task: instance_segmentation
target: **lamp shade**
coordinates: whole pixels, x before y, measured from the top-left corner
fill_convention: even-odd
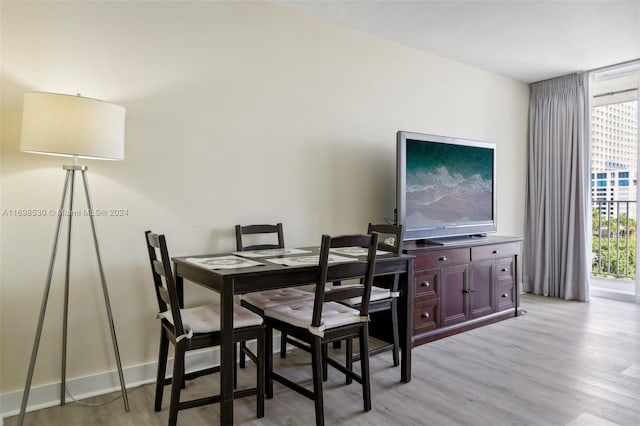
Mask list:
[[[125,107],[85,97],[50,93],[25,93],[24,98],[21,144],[21,151],[26,152],[96,159],[124,160],[124,129]]]

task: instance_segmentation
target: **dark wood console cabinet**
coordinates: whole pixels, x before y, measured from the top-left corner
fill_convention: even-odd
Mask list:
[[[521,238],[492,236],[486,239],[476,240],[470,238],[468,242],[451,246],[431,245],[415,241],[405,241],[404,252],[415,255],[414,291],[412,337],[414,346],[494,322],[518,315],[518,276],[517,269]]]

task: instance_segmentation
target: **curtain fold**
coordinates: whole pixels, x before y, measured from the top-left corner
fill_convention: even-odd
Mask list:
[[[591,223],[589,164],[591,102],[589,92],[589,77],[587,73],[580,73],[532,84],[529,111],[529,149],[524,253],[527,290],[537,294],[571,300],[588,301],[591,255],[590,231]]]

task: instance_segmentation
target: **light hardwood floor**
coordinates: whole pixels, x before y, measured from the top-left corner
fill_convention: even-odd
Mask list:
[[[325,412],[327,425],[488,425],[568,425],[573,426],[640,425],[640,306],[594,297],[590,303],[569,302],[525,294],[520,305],[527,311],[525,315],[417,347],[413,351],[413,380],[407,384],[399,384],[399,369],[391,366],[390,352],[371,358],[373,411],[363,413],[360,387],[355,383],[346,387],[338,372],[330,368],[325,390]],[[153,385],[146,385],[129,391],[131,411],[125,414],[120,399],[97,408],[71,404],[26,414],[25,424],[43,426],[105,425],[114,426],[165,425],[167,421],[168,387],[165,392],[165,403],[161,412],[153,412]],[[267,400],[265,419],[255,418],[255,398],[237,399],[235,413],[236,425],[308,425],[314,422],[314,409],[311,401],[276,383],[274,399]],[[295,350],[282,362],[276,357],[276,369],[284,369],[310,384],[311,375],[308,354]],[[218,424],[218,405],[212,405],[180,412],[178,423],[187,426]],[[208,391],[216,387],[217,375],[189,384],[184,392]],[[253,371],[249,366],[240,379],[249,383],[254,380]],[[6,426],[15,425],[16,417],[5,419]]]

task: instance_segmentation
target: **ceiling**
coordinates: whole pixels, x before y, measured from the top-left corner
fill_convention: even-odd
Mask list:
[[[563,1],[545,0],[534,1],[518,0],[486,1],[480,0],[366,1],[326,1],[322,0],[300,1],[275,0],[279,3],[333,23],[359,30],[528,83],[581,71],[589,70],[640,58],[640,0],[623,1],[613,0],[567,0]]]

